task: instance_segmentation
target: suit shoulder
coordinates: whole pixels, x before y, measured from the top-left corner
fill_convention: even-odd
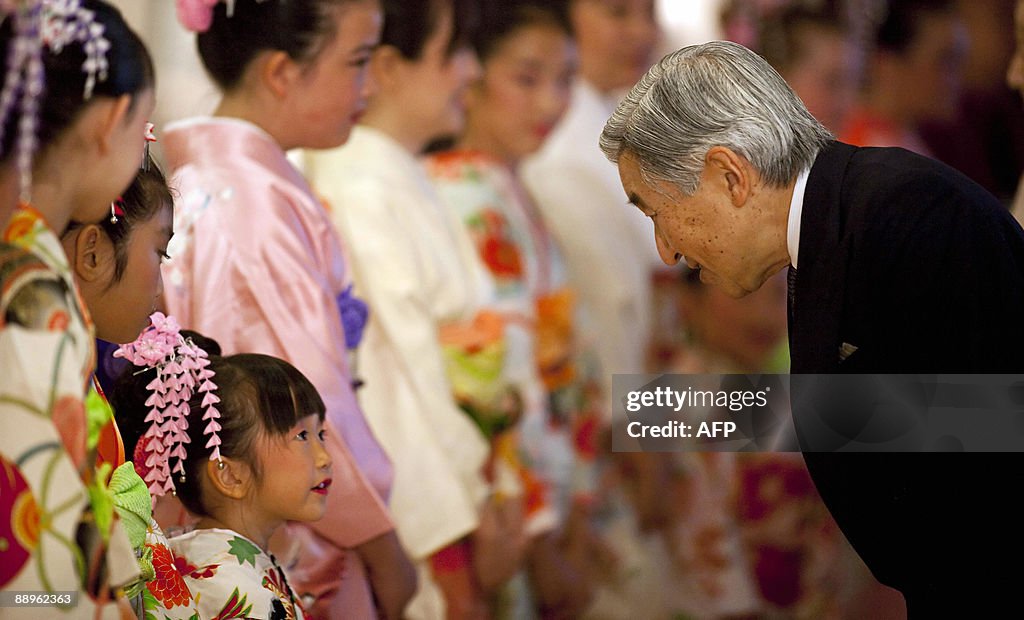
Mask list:
[[[901,203],[920,204],[934,202],[950,204],[967,202],[987,208],[995,207],[1005,210],[995,197],[979,185],[957,170],[939,161],[900,148],[890,147],[867,147],[858,149],[851,159],[844,178],[843,191]]]

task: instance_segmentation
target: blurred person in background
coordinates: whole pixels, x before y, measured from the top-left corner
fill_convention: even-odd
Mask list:
[[[1013,56],[1007,70],[1006,79],[1009,86],[1024,95],[1024,0],[1017,0],[1014,12],[1014,28],[1016,44]],[[1011,211],[1018,222],[1024,224],[1024,176],[1018,188],[1013,202]]]
[[[404,547],[417,564],[421,586],[405,614],[410,618],[489,618],[489,596],[519,567],[523,548],[522,513],[518,502],[507,502],[485,475],[491,445],[475,421],[461,409],[446,368],[444,332],[472,326],[493,296],[493,284],[463,227],[441,202],[419,158],[429,142],[459,133],[464,126],[466,89],[480,76],[480,66],[470,43],[479,7],[476,0],[383,0],[384,24],[380,45],[373,52],[369,67],[375,87],[348,144],[336,150],[307,154],[307,173],[325,198],[335,225],[351,249],[356,292],[368,302],[372,317],[356,361],[364,384],[359,395],[369,422],[394,463],[395,478],[392,502],[397,529]]]
[[[1013,19],[1015,0],[958,0],[956,6],[969,33],[971,45],[964,67],[964,85],[957,116],[951,120],[926,122],[921,129],[922,135],[935,157],[959,170],[990,191],[1005,204],[1011,205],[1024,162],[1024,116],[1019,95],[1006,79],[1007,69],[1014,53],[1014,36]]]
[[[650,67],[659,36],[653,0],[570,0],[569,12],[577,42],[580,71],[572,87],[571,105],[540,151],[523,162],[522,176],[544,218],[565,254],[570,280],[588,314],[581,331],[582,338],[596,347],[606,394],[610,396],[612,373],[643,373],[652,333],[652,274],[660,265],[650,248],[653,228],[643,217],[624,208],[626,199],[614,168],[601,155],[596,143],[604,123],[623,93]]]
[[[898,146],[925,155],[933,155],[920,134],[920,125],[927,121],[950,120],[957,115],[965,60],[969,44],[967,31],[951,0],[904,0],[890,3],[883,19],[875,31],[873,47],[868,60],[866,85],[858,104],[839,136],[841,141],[860,146]]]
[[[759,51],[790,85],[815,117],[833,132],[840,130],[845,124],[858,90],[863,69],[863,57],[852,30],[847,24],[842,13],[836,9],[809,9],[797,5],[765,18],[760,24]]]
[[[594,564],[587,519],[594,492],[595,432],[598,418],[593,395],[600,383],[577,341],[575,292],[570,286],[562,253],[518,175],[521,159],[537,151],[568,107],[577,54],[564,4],[543,0],[493,0],[482,3],[482,21],[473,41],[484,72],[467,93],[467,124],[452,148],[430,155],[426,167],[444,203],[463,225],[497,286],[491,309],[504,318],[505,342],[503,361],[489,366],[478,361],[490,349],[482,338],[463,339],[470,346],[456,347],[457,342],[446,342],[450,373],[461,406],[473,415],[492,441],[494,478],[505,470],[518,475],[520,491],[505,488],[506,501],[524,500],[525,530],[529,537],[524,571],[504,591],[503,614],[540,613],[545,617],[577,618],[589,602]],[[501,394],[503,382],[516,391],[523,408],[520,422],[495,424],[489,394]]]

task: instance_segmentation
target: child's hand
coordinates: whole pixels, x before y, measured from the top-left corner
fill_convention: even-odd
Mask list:
[[[523,507],[521,498],[503,499],[492,496],[483,506],[478,527],[472,535],[473,547],[473,570],[481,589],[486,593],[493,593],[512,577],[522,566],[528,541],[524,529]]]

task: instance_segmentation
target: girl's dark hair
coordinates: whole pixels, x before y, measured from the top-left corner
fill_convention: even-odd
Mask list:
[[[807,55],[806,37],[808,32],[822,31],[842,37],[853,36],[853,31],[848,21],[840,11],[826,7],[814,9],[797,5],[760,21],[760,53],[778,72],[785,72],[798,63]]]
[[[879,50],[902,54],[912,45],[919,35],[924,17],[931,15],[946,15],[953,14],[954,10],[952,0],[891,0],[888,4],[886,16],[876,31],[875,46]]]
[[[151,219],[163,208],[173,209],[173,198],[165,176],[151,157],[147,153],[146,160],[129,187],[121,196],[121,205],[124,215],[119,215],[116,223],[110,221],[110,217],[104,217],[98,224],[111,241],[114,248],[115,266],[114,276],[108,286],[112,286],[120,280],[127,266],[129,241],[135,228]],[[83,223],[71,221],[65,231],[64,237],[82,227]]]
[[[486,0],[481,7],[479,26],[471,41],[481,62],[485,62],[504,40],[519,29],[539,25],[557,28],[570,37],[573,37],[573,29],[568,15],[567,2],[563,0]]]
[[[316,389],[302,373],[286,361],[262,354],[239,354],[223,357],[211,354],[209,367],[215,374],[216,394],[219,398],[221,453],[224,457],[240,460],[251,466],[258,479],[262,474],[261,463],[256,459],[254,446],[261,433],[269,437],[282,437],[307,415],[317,415],[322,422],[325,415],[325,406]],[[116,382],[110,399],[128,455],[133,453],[147,426],[144,419],[149,409],[144,404],[150,393],[145,387],[153,378],[153,371],[149,369],[137,374],[138,368],[130,366]],[[203,393],[195,395],[190,403],[187,454],[184,464],[186,472],[184,482],[175,474],[174,484],[177,496],[189,511],[200,516],[209,516],[203,501],[200,482],[212,450],[206,447],[207,438],[203,434],[206,423],[201,421]],[[220,349],[215,342],[192,332],[183,331],[183,335],[208,351]]]
[[[106,54],[108,65],[105,80],[97,77],[92,96],[119,97],[123,95],[134,95],[154,87],[155,75],[152,60],[142,41],[129,27],[118,9],[100,0],[81,0],[81,7],[95,13],[95,23],[104,25],[103,35],[111,45]],[[86,55],[83,44],[76,41],[64,47],[58,55],[44,46],[43,57],[45,84],[39,103],[40,120],[37,135],[41,151],[70,127],[92,100],[83,99],[87,76],[82,68]],[[8,16],[0,26],[0,67],[7,67],[11,60],[14,19]],[[20,114],[10,114],[4,128],[1,161],[7,161],[14,151]],[[133,97],[130,110],[134,107],[136,101]]]
[[[230,91],[239,84],[248,66],[262,50],[276,50],[285,52],[293,60],[299,63],[310,62],[336,36],[334,16],[340,7],[369,0],[236,0],[232,16],[227,15],[228,2],[218,2],[213,9],[213,18],[210,29],[197,35],[197,47],[202,62],[208,74],[223,91]]]
[[[443,11],[450,8],[453,16],[453,32],[447,47],[448,55],[472,42],[478,25],[479,17],[478,0],[381,0],[384,11],[384,25],[380,44],[395,47],[406,59],[414,61],[421,57],[427,41],[433,36],[439,26]]]

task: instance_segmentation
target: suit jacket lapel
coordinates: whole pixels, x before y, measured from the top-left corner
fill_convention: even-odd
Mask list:
[[[809,175],[805,193],[800,235],[799,264],[795,286],[790,342],[793,373],[823,373],[838,372],[840,333],[847,263],[847,249],[842,237],[843,214],[841,203],[841,190],[846,167],[857,148],[834,141],[819,153]]]

